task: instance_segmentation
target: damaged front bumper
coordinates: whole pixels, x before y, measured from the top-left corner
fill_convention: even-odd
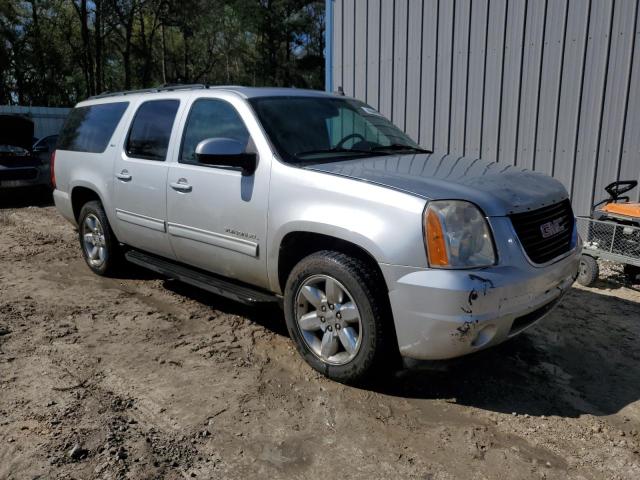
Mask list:
[[[523,261],[519,267],[501,266],[478,270],[453,270],[419,269],[403,266],[381,265],[387,283],[400,352],[403,357],[421,360],[435,360],[455,358],[498,344],[524,330],[538,321],[552,309],[571,286],[577,275],[579,260],[579,249],[575,248],[569,255],[555,263],[538,269]]]

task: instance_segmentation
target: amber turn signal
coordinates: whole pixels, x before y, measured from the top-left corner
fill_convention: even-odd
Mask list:
[[[440,219],[437,213],[433,209],[428,208],[426,213],[425,224],[425,232],[428,258],[430,266],[448,266],[449,262],[443,231]]]

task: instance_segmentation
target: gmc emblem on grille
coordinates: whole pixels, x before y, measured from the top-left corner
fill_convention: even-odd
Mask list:
[[[565,231],[566,227],[562,223],[564,219],[563,218],[559,218],[552,221],[544,223],[545,224],[540,225],[540,230],[543,238],[545,239]]]

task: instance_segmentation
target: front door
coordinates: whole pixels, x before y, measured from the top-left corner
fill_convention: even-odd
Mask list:
[[[167,153],[175,119],[180,106],[180,101],[170,98],[146,101],[139,105],[120,154],[115,163],[114,195],[115,215],[119,240],[125,244],[170,258],[175,258],[166,231],[166,187],[168,168]]]
[[[252,175],[245,175],[239,169],[201,164],[195,158],[195,149],[200,141],[210,138],[230,138],[246,143],[253,137],[238,110],[249,116],[248,108],[239,98],[194,97],[184,124],[183,136],[176,161],[169,166],[167,190],[168,220],[167,227],[171,243],[179,261],[219,274],[259,286],[268,287],[265,255],[270,161],[266,154],[258,162],[257,170]],[[259,135],[257,124],[250,124],[254,135]]]

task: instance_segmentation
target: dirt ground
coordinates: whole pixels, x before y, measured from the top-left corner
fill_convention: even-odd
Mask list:
[[[251,309],[132,268],[124,278],[106,279],[93,275],[82,261],[75,231],[43,198],[34,201],[30,194],[0,197],[5,207],[0,209],[0,479],[226,478],[231,479],[321,478],[510,479],[640,479],[640,291],[623,285],[616,271],[594,288],[573,288],[562,305],[537,326],[503,346],[426,371],[402,372],[367,389],[352,388],[326,380],[309,368],[296,354],[286,334],[282,313],[277,309]]]

